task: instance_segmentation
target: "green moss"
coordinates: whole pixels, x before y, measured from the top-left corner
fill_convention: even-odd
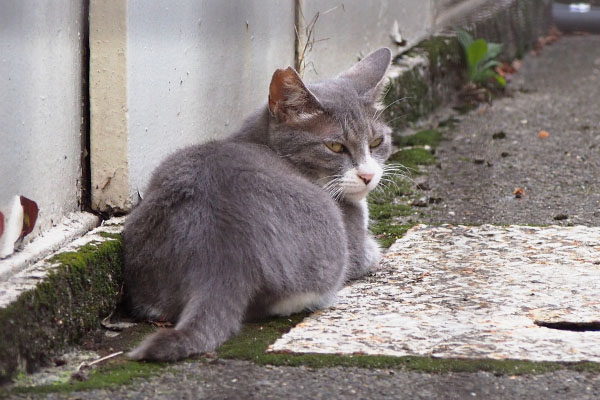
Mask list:
[[[404,225],[406,224],[398,225],[394,224],[384,221],[374,221],[368,228],[378,241],[383,248],[389,248],[395,241],[403,236],[405,232],[414,225]]]
[[[380,183],[376,191],[370,193],[368,198],[369,204],[377,204],[381,205],[393,202],[396,197],[412,195],[413,191],[407,177],[400,174],[385,178],[387,179]]]
[[[436,161],[435,157],[428,150],[421,148],[413,148],[411,149],[402,149],[391,155],[388,162],[393,163],[398,163],[412,170],[417,171],[419,165],[430,165],[435,163]]]
[[[15,301],[5,308],[0,309],[0,381],[5,381],[20,371],[32,372],[40,366],[48,363],[54,353],[81,339],[86,332],[97,327],[103,317],[109,314],[115,306],[122,283],[122,245],[120,240],[108,240],[104,242],[82,246],[77,252],[67,252],[56,255],[50,260],[58,264],[57,268],[51,272],[34,288],[21,294]]]
[[[373,203],[369,203],[369,214],[370,218],[379,220],[386,219],[391,219],[395,217],[402,216],[406,216],[412,214],[412,210],[410,206],[403,204],[386,203],[382,204]]]
[[[4,393],[7,394],[32,393],[44,393],[67,392],[88,390],[93,389],[108,388],[131,383],[134,378],[147,378],[156,374],[165,368],[167,364],[155,363],[136,362],[123,360],[119,362],[114,362],[96,369],[91,372],[87,380],[36,386],[30,387],[16,387]],[[4,394],[0,390],[0,395]]]
[[[245,324],[240,333],[222,345],[218,350],[219,357],[241,359],[253,361],[263,364],[267,363],[271,359],[271,355],[265,353],[266,348],[294,326],[303,320],[309,314],[305,313],[293,315],[289,317],[274,318],[267,321]]]
[[[439,130],[433,129],[429,129],[427,130],[423,130],[411,135],[399,137],[397,139],[396,144],[401,147],[412,146],[423,146],[427,145],[433,148],[437,147],[441,141],[443,136]]]
[[[389,106],[384,114],[384,120],[389,122],[391,126],[397,130],[404,128],[411,122],[415,121],[431,112],[442,104],[449,100],[455,87],[460,87],[464,82],[464,62],[461,49],[455,37],[433,37],[422,42],[416,47],[397,61],[401,64],[408,58],[415,57],[424,57],[430,61],[426,64],[417,65],[401,74],[392,80],[384,100],[384,105]]]
[[[258,323],[246,324],[239,334],[225,343],[218,351],[219,357],[229,359],[239,359],[252,361],[260,365],[306,366],[315,368],[340,366],[345,367],[376,368],[385,368],[409,370],[432,373],[466,372],[487,371],[498,374],[508,375],[531,374],[540,374],[566,368],[576,370],[583,370],[596,372],[600,370],[600,364],[594,363],[566,363],[534,362],[515,360],[482,360],[460,359],[440,359],[428,357],[408,356],[403,357],[383,356],[372,356],[360,354],[350,355],[314,354],[265,353],[268,346],[273,343],[282,335],[302,320],[307,314],[299,314],[284,318],[276,318]]]
[[[464,59],[462,55],[462,50],[458,41],[455,37],[443,36],[439,36],[437,37],[433,37],[422,42],[417,46],[425,51],[428,57],[433,76],[441,76],[448,68],[464,69]]]
[[[383,101],[386,109],[382,117],[392,128],[401,129],[405,127],[408,122],[415,121],[424,115],[428,113],[434,108],[430,100],[430,85],[422,71],[417,68],[413,68],[391,81],[387,90],[386,95]]]
[[[108,238],[121,240],[121,235],[116,233],[104,232],[99,232],[99,235],[105,238]]]

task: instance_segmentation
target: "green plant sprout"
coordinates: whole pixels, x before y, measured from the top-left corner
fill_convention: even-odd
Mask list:
[[[464,50],[467,64],[469,82],[470,81],[477,84],[484,85],[488,83],[493,78],[501,87],[505,87],[506,83],[505,79],[496,72],[494,68],[501,64],[496,58],[502,50],[502,44],[494,43],[489,43],[482,39],[475,40],[467,31],[459,30],[457,33],[457,38]]]

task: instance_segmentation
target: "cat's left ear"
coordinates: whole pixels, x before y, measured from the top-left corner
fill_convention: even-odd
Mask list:
[[[322,108],[320,102],[304,84],[298,74],[291,66],[286,69],[277,69],[273,75],[269,90],[269,97],[268,106],[271,113],[281,122],[291,122],[309,115],[314,115],[322,112]]]
[[[384,86],[384,76],[391,62],[392,54],[390,49],[386,48],[381,48],[371,53],[364,58],[348,70],[339,75],[338,78],[349,80],[355,88],[361,97],[371,102],[378,101]]]

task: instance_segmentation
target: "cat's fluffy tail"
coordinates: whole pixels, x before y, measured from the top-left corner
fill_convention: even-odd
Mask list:
[[[146,338],[137,348],[127,354],[128,358],[135,360],[168,361],[176,361],[193,355],[212,351],[240,329],[244,311],[247,303],[239,299],[234,299],[230,299],[208,304],[192,299],[185,308],[175,328],[171,329],[162,329]]]

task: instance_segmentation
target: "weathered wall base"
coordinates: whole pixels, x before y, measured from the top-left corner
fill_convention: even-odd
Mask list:
[[[455,97],[458,90],[466,81],[464,76],[466,69],[461,48],[454,36],[454,27],[469,30],[475,38],[483,38],[490,42],[503,43],[502,59],[509,60],[520,57],[527,51],[535,46],[537,39],[549,30],[551,23],[551,2],[547,0],[532,1],[526,0],[508,0],[491,4],[487,3],[474,14],[454,21],[439,36],[425,40],[416,47],[395,60],[391,75],[390,89],[385,98],[385,104],[390,105],[384,116],[396,130],[400,130],[444,104],[448,103]]]

